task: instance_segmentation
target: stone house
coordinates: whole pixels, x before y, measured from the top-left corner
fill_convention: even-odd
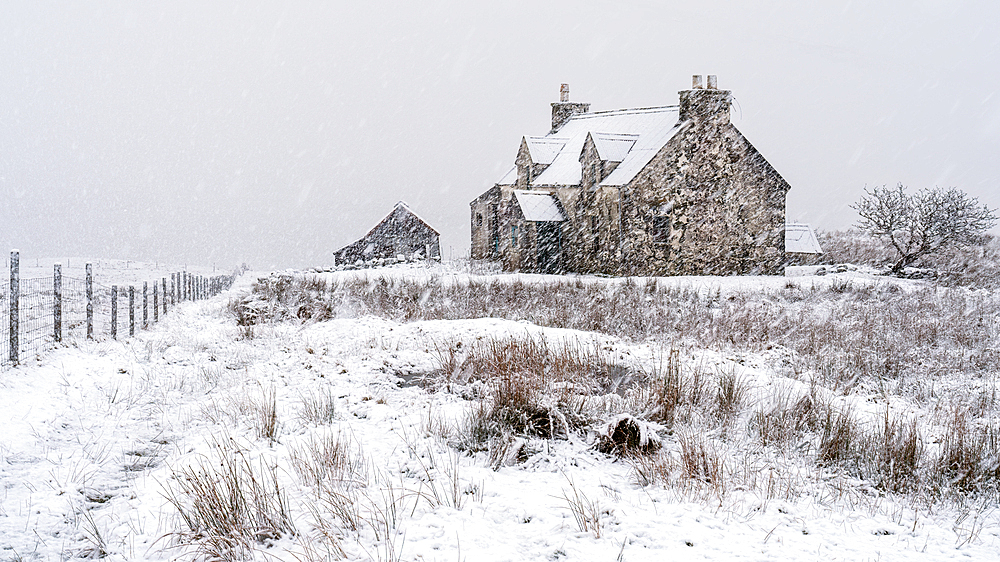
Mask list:
[[[709,76],[705,87],[700,76],[694,76],[691,90],[679,91],[679,105],[595,112],[585,103],[569,102],[567,84],[562,87],[560,101],[552,104],[552,128],[546,136],[522,138],[512,169],[491,188],[471,202],[472,259],[499,261],[505,270],[555,273],[567,271],[619,275],[654,275],[779,273],[784,259],[786,181],[730,122],[731,91],[717,89],[716,76]]]
[[[334,252],[335,264],[352,264],[358,262],[365,262],[402,256],[407,259],[440,259],[439,233],[411,210],[404,202],[400,201],[386,217],[374,227],[361,239]]]

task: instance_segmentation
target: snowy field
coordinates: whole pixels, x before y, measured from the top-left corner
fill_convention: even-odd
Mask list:
[[[46,353],[37,364],[0,371],[0,560],[185,560],[216,555],[229,546],[228,557],[304,562],[333,559],[441,561],[612,560],[1000,560],[1000,518],[995,487],[964,495],[885,491],[849,471],[815,464],[801,451],[760,445],[746,428],[781,394],[814,394],[874,425],[892,409],[921,424],[928,459],[934,455],[942,402],[863,380],[843,389],[825,388],[795,366],[794,352],[779,346],[751,350],[542,326],[523,320],[482,318],[399,321],[345,305],[323,321],[290,319],[239,327],[228,304],[249,292],[256,275],[243,275],[232,290],[208,301],[180,303],[150,330],[123,341],[75,341]],[[585,408],[594,421],[586,427],[548,436],[514,436],[515,447],[478,449],[455,445],[465,419],[487,398],[489,384],[448,370],[448,362],[476,345],[521,338],[563,349],[583,349],[628,373],[660,373],[669,360],[684,374],[739,381],[746,393],[723,423],[695,414],[672,430],[662,422],[644,424],[645,437],[661,445],[657,463],[595,450],[604,423],[619,419],[630,395],[622,388],[594,398]],[[788,291],[818,292],[893,285],[904,294],[932,290],[921,281],[886,280],[862,272],[821,276],[658,279],[659,286],[726,298],[734,293]],[[228,474],[243,490],[223,492],[230,504],[246,501],[249,543],[215,541],[195,502]],[[444,269],[398,268],[321,274],[326,281],[377,276],[463,285],[476,276]],[[720,476],[684,474],[683,458],[693,430],[713,446]],[[981,371],[967,377],[980,396],[995,391],[996,377]],[[552,281],[544,276],[508,275],[493,280],[528,285]],[[625,280],[585,278],[583,284],[621,285]],[[945,379],[907,386],[939,385],[939,396],[950,383]],[[958,320],[987,322],[995,335],[997,318]],[[135,279],[164,275],[150,270]]]

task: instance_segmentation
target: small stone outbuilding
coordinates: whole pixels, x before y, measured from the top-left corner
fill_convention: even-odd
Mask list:
[[[730,121],[731,92],[718,89],[715,75],[704,86],[701,76],[694,76],[692,89],[679,91],[679,105],[598,112],[589,112],[590,104],[569,102],[568,86],[563,85],[560,102],[552,103],[551,130],[544,136],[522,138],[512,169],[487,191],[471,202],[472,259],[499,261],[505,270],[555,273],[565,271],[619,275],[651,275],[780,273],[785,257],[785,198],[790,186]]]
[[[404,202],[400,201],[395,206],[391,213],[375,226],[361,239],[334,252],[336,264],[340,265],[402,257],[406,259],[440,259],[439,233],[411,210]]]

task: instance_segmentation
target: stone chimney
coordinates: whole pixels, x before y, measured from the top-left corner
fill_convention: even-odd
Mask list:
[[[679,117],[680,121],[689,120],[700,122],[713,121],[717,124],[728,124],[730,120],[731,92],[727,90],[719,90],[717,84],[717,76],[711,74],[707,78],[707,88],[703,87],[702,75],[694,75],[692,79],[692,89],[679,91],[680,106],[679,111]]]
[[[552,117],[550,134],[556,132],[573,115],[581,113],[585,113],[589,111],[590,103],[569,102],[569,84],[561,84],[560,91],[560,101],[551,103],[552,111]]]

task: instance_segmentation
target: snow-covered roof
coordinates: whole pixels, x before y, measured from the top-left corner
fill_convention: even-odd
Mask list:
[[[513,185],[516,183],[518,175],[518,171],[516,166],[513,166],[497,183],[500,185]]]
[[[512,190],[524,216],[526,221],[551,222],[558,222],[565,221],[566,218],[561,209],[555,196],[546,192],[519,190]]]
[[[579,157],[588,134],[593,136],[602,159],[620,162],[619,166],[600,183],[606,186],[616,186],[625,185],[635,177],[678,130],[678,106],[658,107],[575,114],[558,131],[544,137],[531,137],[528,144],[534,163],[545,163],[538,159],[549,157],[545,150],[553,150],[561,144],[548,167],[530,183],[534,186],[580,185],[582,173]],[[498,183],[502,185],[514,185],[516,178],[516,170],[505,175]]]
[[[613,162],[621,162],[627,155],[638,139],[640,135],[632,134],[621,134],[597,132],[592,134],[593,141],[601,160]]]
[[[538,164],[550,164],[569,139],[562,137],[526,137],[525,140],[533,163]]]
[[[398,211],[410,214],[411,215],[422,223],[436,234],[439,234],[437,230],[430,226],[430,224],[425,220],[414,212],[404,201],[398,201],[394,206],[392,211],[373,227],[371,228],[365,236],[366,238],[372,235],[380,225],[388,220]]]
[[[812,229],[808,224],[796,223],[786,223],[785,228],[785,251],[793,253],[822,254],[823,252],[815,235]]]

